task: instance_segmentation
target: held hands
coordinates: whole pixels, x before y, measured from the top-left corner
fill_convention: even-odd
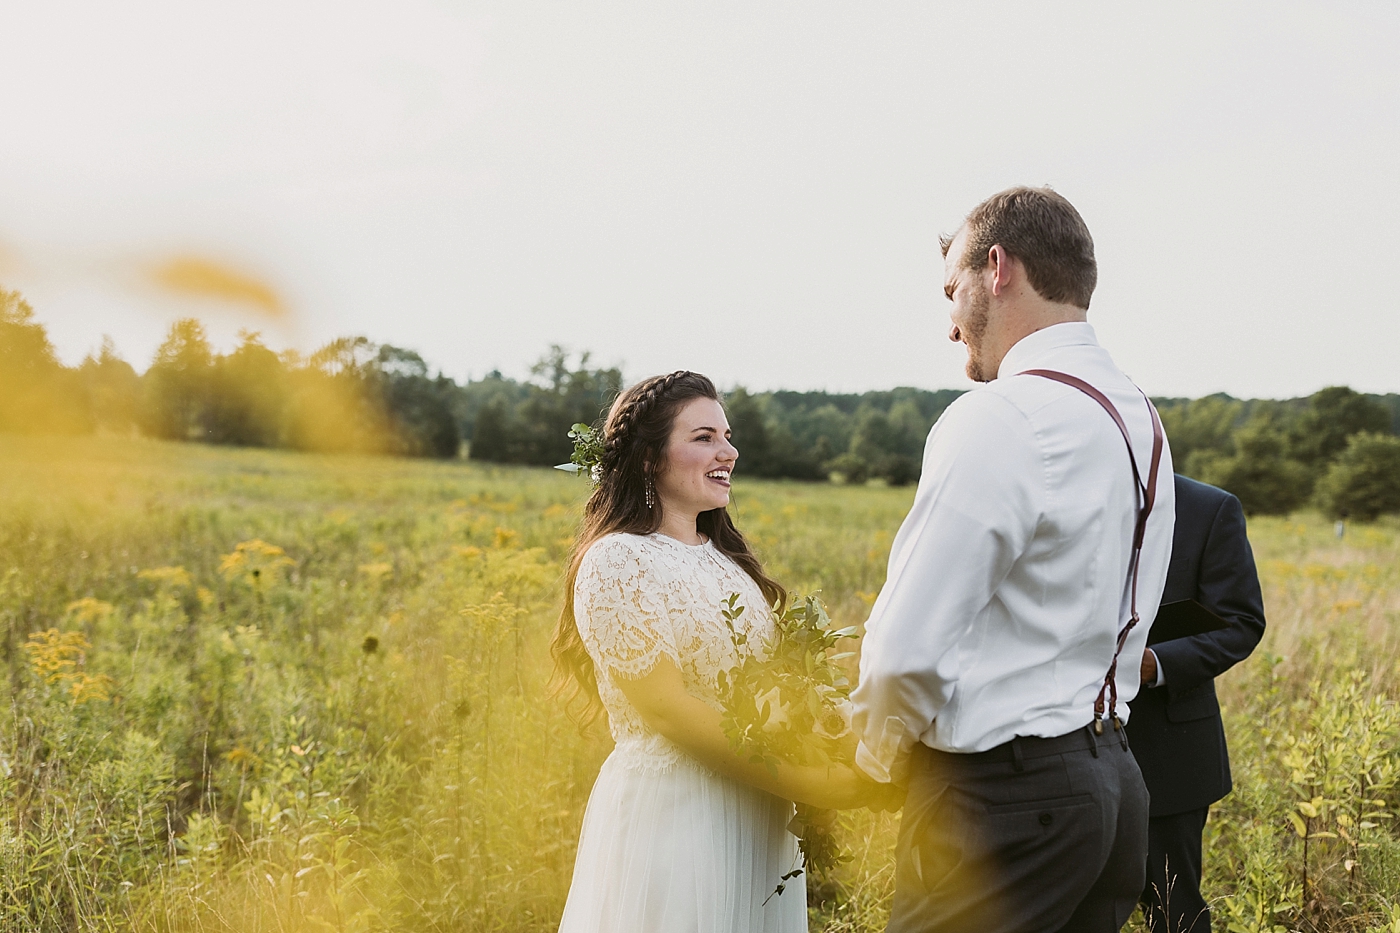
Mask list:
[[[798,801],[817,808],[834,810],[867,807],[873,810],[898,810],[903,804],[906,789],[895,785],[875,782],[850,765],[839,764],[828,767],[815,767],[805,768],[802,792],[796,796]]]
[[[865,807],[875,811],[897,811],[902,808],[908,788],[891,783],[881,783],[870,779],[866,774],[853,764],[857,755],[858,737],[852,732],[841,738],[838,750],[839,760],[847,762],[838,769],[844,773],[838,778],[833,777],[837,768],[832,768],[833,780],[841,782],[843,793],[849,793],[851,802],[825,805],[833,809],[847,809]],[[849,780],[854,782],[848,787],[843,783]]]
[[[874,797],[865,804],[868,808],[877,812],[883,811],[898,812],[904,805],[908,790],[907,786],[890,783],[869,782],[875,787]]]

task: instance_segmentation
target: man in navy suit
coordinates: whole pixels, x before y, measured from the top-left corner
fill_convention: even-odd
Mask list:
[[[1131,747],[1151,796],[1149,826],[1147,887],[1141,898],[1150,928],[1155,933],[1210,933],[1210,911],[1200,893],[1201,839],[1209,805],[1227,795],[1232,787],[1225,736],[1213,679],[1248,656],[1258,643],[1266,627],[1261,592],[1240,501],[1226,491],[1177,475],[1175,479],[1176,519],[1171,556],[1162,604],[1193,598],[1228,623],[1224,629],[1155,644],[1143,653],[1142,688],[1133,703],[1127,728]]]

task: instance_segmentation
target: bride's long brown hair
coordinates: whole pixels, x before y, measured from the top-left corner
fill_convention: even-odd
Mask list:
[[[698,397],[723,402],[710,379],[699,373],[679,371],[641,381],[621,394],[612,405],[603,427],[604,451],[600,463],[598,483],[585,506],[581,526],[571,554],[565,579],[563,607],[550,645],[555,664],[555,688],[566,693],[582,726],[593,722],[601,711],[596,672],[578,631],[574,607],[574,588],[582,558],[596,540],[611,533],[650,534],[658,531],[662,520],[661,502],[650,508],[646,504],[646,485],[665,470],[667,446],[676,415],[684,404]],[[724,507],[699,513],[696,528],[755,581],[772,607],[786,601],[786,590],[764,573],[762,566]]]

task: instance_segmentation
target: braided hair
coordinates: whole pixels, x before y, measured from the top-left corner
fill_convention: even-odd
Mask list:
[[[722,401],[710,378],[686,370],[646,379],[623,392],[611,406],[603,426],[603,448],[597,485],[587,503],[565,576],[563,606],[550,647],[555,663],[555,688],[568,694],[582,726],[595,721],[601,711],[596,671],[579,634],[574,609],[574,589],[581,561],[590,546],[605,535],[616,533],[647,535],[659,530],[663,516],[660,502],[650,509],[646,503],[648,486],[665,466],[668,442],[676,415],[687,402],[699,398]],[[776,607],[786,602],[786,590],[764,573],[762,566],[724,507],[699,513],[696,528],[755,581],[770,604]]]

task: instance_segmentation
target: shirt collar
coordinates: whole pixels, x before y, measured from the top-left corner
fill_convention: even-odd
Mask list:
[[[1034,367],[1049,353],[1062,348],[1083,345],[1098,347],[1095,331],[1088,322],[1065,322],[1049,326],[1028,335],[1013,345],[1003,358],[998,370],[998,378],[1013,375]]]

